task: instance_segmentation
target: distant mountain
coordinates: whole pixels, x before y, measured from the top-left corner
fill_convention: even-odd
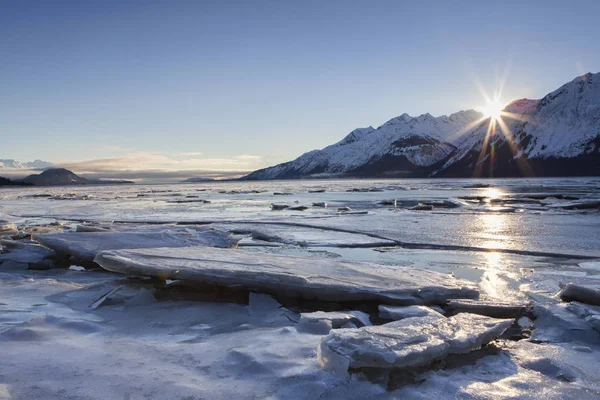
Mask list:
[[[215,180],[211,178],[195,177],[191,177],[193,178],[189,178],[183,181],[185,183],[195,183],[210,182]]]
[[[39,174],[30,175],[22,180],[22,182],[38,186],[48,186],[71,185],[98,184],[132,184],[135,182],[127,181],[113,181],[91,180],[81,177],[66,169],[62,168],[57,168],[53,169],[49,169]]]
[[[495,129],[488,129],[493,121],[472,110],[435,118],[428,113],[415,118],[404,114],[375,129],[371,127],[356,129],[339,142],[323,149],[306,153],[292,161],[253,172],[241,179],[286,179],[316,177],[420,177],[434,176],[453,177],[492,176],[563,176],[600,175],[600,74],[589,73],[575,79],[539,100],[524,99],[515,101],[506,106],[500,124],[495,124]]]
[[[23,162],[12,159],[0,159],[0,168],[28,169],[39,169],[50,168],[54,164],[44,161],[40,160],[36,160],[31,162]]]
[[[465,131],[465,127],[482,118],[482,114],[473,110],[466,110],[448,116],[434,117],[428,113],[417,117],[412,117],[407,114],[394,118],[376,129],[372,127],[356,129],[339,142],[323,149],[309,152],[292,161],[256,171],[245,177],[245,179],[285,179],[312,176],[337,176],[341,175],[354,176],[426,176],[433,171],[438,163],[446,159],[456,148],[453,144]]]

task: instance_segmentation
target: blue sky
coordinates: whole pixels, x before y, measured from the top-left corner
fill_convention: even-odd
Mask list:
[[[479,81],[491,94],[505,76],[504,101],[522,97],[539,98],[582,73],[600,71],[600,44],[597,17],[600,13],[599,1],[259,1],[19,1],[0,3],[0,158],[39,159],[69,163],[95,159],[99,169],[119,168],[119,163],[141,169],[184,169],[249,170],[297,157],[301,153],[336,142],[355,127],[377,126],[402,113],[439,115],[479,106],[484,102],[475,82]]]

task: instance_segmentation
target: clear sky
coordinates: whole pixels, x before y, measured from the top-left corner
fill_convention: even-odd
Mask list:
[[[503,101],[524,97],[539,98],[582,73],[600,71],[600,1],[273,1],[111,1],[0,1],[0,157],[29,161],[37,158],[57,162],[96,161],[103,169],[131,163],[130,168],[248,170],[295,158],[304,152],[336,142],[355,127],[378,126],[401,113],[441,115],[479,106],[484,102],[475,82],[479,81],[491,94],[505,76]]]

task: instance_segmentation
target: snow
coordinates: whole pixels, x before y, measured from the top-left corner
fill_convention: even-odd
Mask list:
[[[479,349],[485,344],[498,337],[512,324],[514,320],[500,320],[487,317],[467,314],[461,314],[448,318],[433,315],[409,318],[382,325],[355,329],[343,329],[331,331],[321,342],[319,348],[319,361],[323,368],[345,377],[349,368],[355,369],[368,367],[377,368],[406,368],[423,366],[453,354],[464,354]]]
[[[339,301],[384,301],[393,304],[441,304],[451,298],[472,298],[478,295],[477,290],[468,282],[437,273],[408,267],[383,266],[371,263],[346,263],[332,260],[262,254],[238,250],[203,247],[187,247],[183,248],[156,248],[108,251],[100,252],[93,261],[109,271],[167,279],[189,280],[220,285],[240,285],[246,288],[290,297]]]
[[[15,169],[41,169],[51,167],[52,165],[51,163],[39,160],[37,160],[30,162],[25,162],[19,161],[12,159],[0,159],[0,168]]]

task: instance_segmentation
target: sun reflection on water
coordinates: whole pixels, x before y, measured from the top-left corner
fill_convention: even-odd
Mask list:
[[[481,195],[487,197],[491,200],[501,198],[505,194],[502,190],[495,188],[491,187],[489,188],[485,188],[481,193]]]

